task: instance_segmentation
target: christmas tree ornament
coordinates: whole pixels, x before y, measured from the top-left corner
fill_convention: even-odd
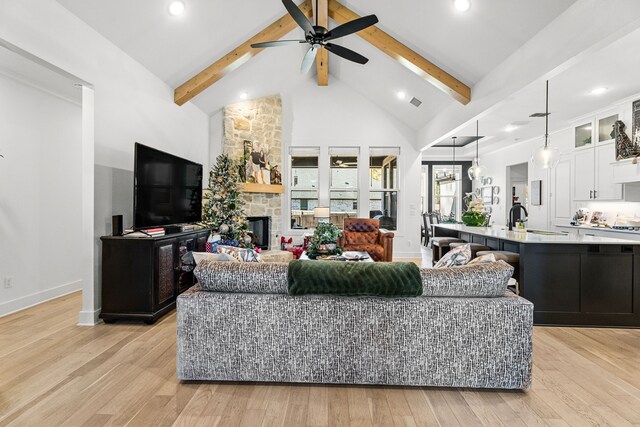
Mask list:
[[[230,229],[230,228],[227,224],[223,224],[219,227],[219,231],[221,235],[225,235],[229,233]]]

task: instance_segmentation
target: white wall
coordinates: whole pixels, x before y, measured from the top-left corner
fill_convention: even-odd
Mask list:
[[[81,167],[80,156],[81,134],[81,108],[79,104],[26,84],[18,82],[0,74],[0,153],[5,156],[0,162],[0,316],[76,290],[81,289],[80,248],[81,229],[78,225],[81,221]],[[12,288],[3,286],[5,278],[12,278]]]
[[[125,226],[132,224],[133,151],[134,142],[140,142],[177,155],[208,165],[208,146],[209,120],[207,115],[190,103],[180,107],[173,103],[173,90],[162,81],[54,0],[0,0],[0,38],[5,40],[58,67],[92,84],[95,89],[95,259],[95,294],[100,295],[100,236],[111,233],[111,215],[123,213]],[[99,298],[89,307],[83,307],[84,323],[90,323],[87,317],[95,318],[99,312]]]
[[[359,189],[368,187],[368,156],[370,147],[400,147],[399,208],[398,228],[394,242],[394,257],[420,257],[420,201],[421,153],[414,148],[416,133],[346,85],[334,78],[328,87],[318,87],[314,79],[308,79],[296,87],[283,89],[281,95],[283,102],[282,137],[284,161],[283,180],[287,189],[290,177],[287,158],[290,146],[321,146],[320,164],[327,167],[320,174],[320,203],[329,203],[328,147],[360,147]],[[216,114],[211,118],[211,157],[220,152],[222,144],[222,114]],[[288,236],[301,235],[301,230],[289,230],[289,196],[285,194],[283,205],[284,221],[282,225]],[[361,190],[359,204],[361,216],[368,216],[368,194]]]

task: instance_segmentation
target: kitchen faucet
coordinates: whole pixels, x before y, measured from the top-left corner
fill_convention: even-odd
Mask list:
[[[526,221],[528,217],[528,213],[526,209],[523,205],[519,204],[515,204],[517,205],[512,206],[509,212],[509,218],[508,231],[512,231],[515,224],[514,214],[516,209],[522,209],[524,212],[525,217],[525,221]]]

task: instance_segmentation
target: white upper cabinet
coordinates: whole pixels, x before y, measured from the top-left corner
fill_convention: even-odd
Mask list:
[[[574,185],[574,200],[592,200],[595,184],[595,151],[592,149],[581,149],[574,152],[574,173],[573,177]]]
[[[615,160],[615,142],[608,142],[610,143],[600,144],[595,147],[595,169],[597,172],[594,199],[599,200],[622,200],[623,196],[623,192],[622,185],[615,183],[614,176],[614,169],[610,163]]]
[[[574,128],[574,171],[573,175],[574,187],[574,200],[578,201],[595,200],[623,200],[623,188],[622,184],[617,183],[611,162],[615,160],[615,143],[611,136],[612,127],[620,115],[608,113],[588,121],[584,121]]]

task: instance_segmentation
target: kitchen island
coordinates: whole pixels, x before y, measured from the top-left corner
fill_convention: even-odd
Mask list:
[[[439,224],[434,226],[434,236],[453,236],[469,242],[479,243],[496,250],[520,253],[520,292],[523,297],[534,303],[534,322],[539,325],[614,326],[640,326],[640,242],[616,237],[605,237],[531,230],[524,232],[509,231],[504,227],[470,227],[458,224]]]

